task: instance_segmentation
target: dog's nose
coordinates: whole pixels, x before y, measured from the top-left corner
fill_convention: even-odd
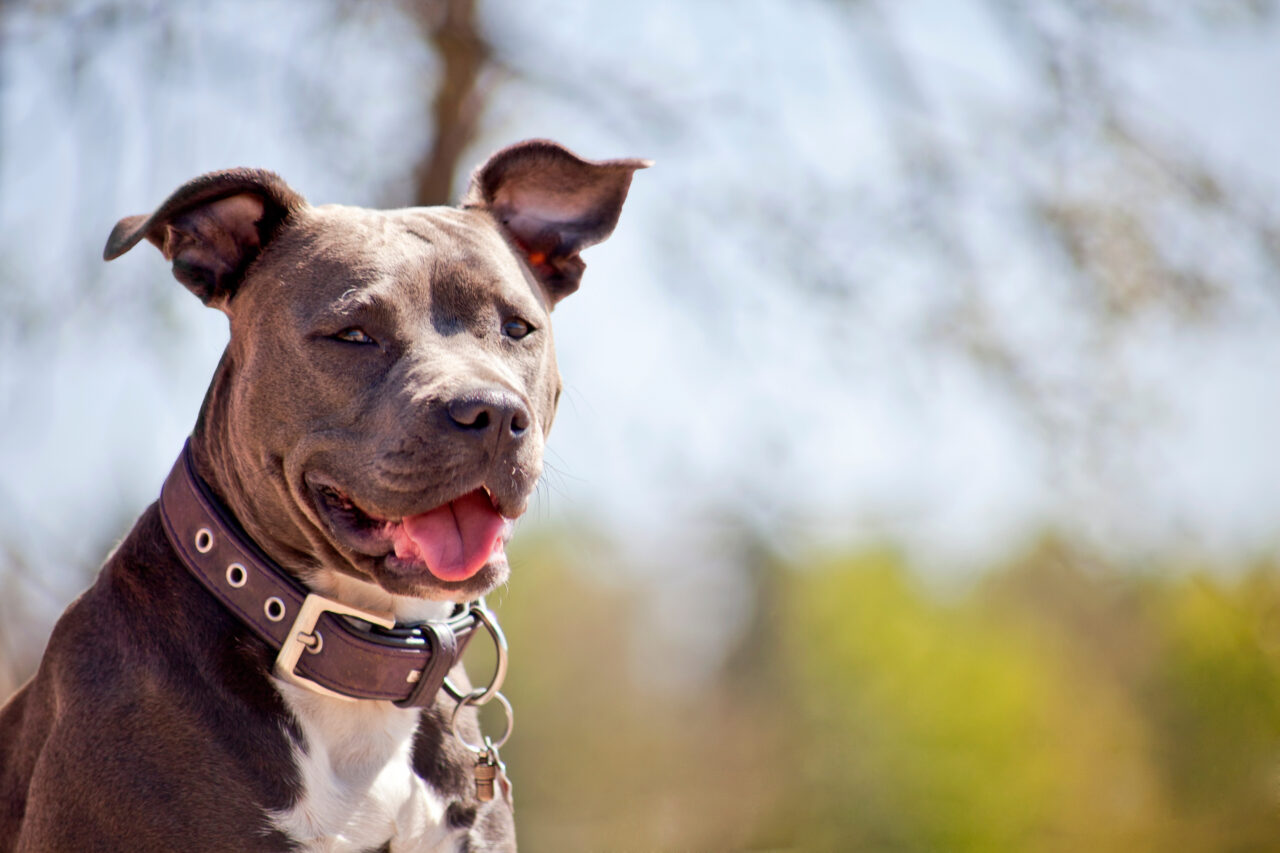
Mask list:
[[[447,404],[447,413],[454,424],[462,430],[488,435],[496,431],[504,438],[520,438],[528,428],[531,420],[530,413],[519,396],[505,389],[478,389],[461,394]]]

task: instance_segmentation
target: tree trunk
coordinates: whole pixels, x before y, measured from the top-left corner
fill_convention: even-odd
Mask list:
[[[424,39],[429,41],[441,64],[441,77],[433,103],[431,141],[415,168],[413,203],[419,205],[439,205],[456,202],[454,185],[461,155],[476,133],[486,93],[479,81],[490,60],[490,48],[479,32],[476,17],[476,0],[407,0],[407,9],[417,22]]]

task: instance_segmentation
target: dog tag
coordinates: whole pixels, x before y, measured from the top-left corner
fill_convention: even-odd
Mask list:
[[[499,773],[499,765],[496,755],[496,750],[487,749],[479,755],[474,769],[477,791],[477,798],[482,802],[488,802],[494,799],[495,793],[495,782]]]
[[[495,798],[495,783],[500,790],[504,799],[510,803],[512,799],[511,784],[506,772],[505,764],[501,761],[497,748],[486,738],[486,747],[478,756],[474,771],[477,788],[477,798],[483,802],[489,802]]]

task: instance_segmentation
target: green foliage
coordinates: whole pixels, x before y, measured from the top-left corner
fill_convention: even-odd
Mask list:
[[[812,840],[831,849],[856,841],[879,849],[960,850],[1008,849],[1019,845],[1040,823],[1050,780],[1044,770],[1054,746],[1046,736],[1055,684],[1023,637],[1010,635],[969,609],[949,608],[930,600],[895,559],[874,556],[835,563],[798,579],[785,624],[797,677],[790,693],[801,699],[797,733],[812,745],[802,753],[801,770]]]
[[[1280,850],[1280,574],[1271,563],[1240,573],[1099,567],[1052,539],[959,592],[933,589],[891,550],[833,554],[794,567],[757,553],[742,578],[757,593],[756,614],[723,667],[684,690],[656,685],[636,649],[662,642],[637,590],[598,572],[612,561],[608,544],[538,541],[518,553],[513,591],[500,605],[515,650],[510,692],[520,718],[520,732],[506,751],[516,784],[522,843],[536,850],[703,850],[744,849],[952,851]],[[683,657],[677,647],[664,658],[679,667]]]
[[[1182,832],[1206,850],[1242,850],[1275,849],[1280,842],[1276,818],[1276,802],[1280,787],[1280,619],[1280,578],[1264,570],[1251,573],[1229,587],[1197,575],[1174,587],[1156,590],[1150,606],[1162,653],[1150,675],[1144,706],[1153,722],[1155,757],[1168,784],[1168,798],[1181,820]]]

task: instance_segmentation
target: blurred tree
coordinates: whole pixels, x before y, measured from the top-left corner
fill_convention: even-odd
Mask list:
[[[418,205],[452,204],[457,200],[455,181],[459,177],[461,156],[474,141],[479,129],[488,88],[493,80],[483,80],[486,70],[491,71],[491,50],[480,31],[474,0],[401,0],[407,13],[417,24],[424,40],[430,43],[441,64],[440,76],[432,106],[430,139],[415,169],[415,191],[412,203]]]
[[[1276,668],[1277,572],[1272,564],[1233,583],[1163,570],[1144,578],[1090,570],[1079,554],[1052,545],[1032,553],[965,596],[943,598],[923,587],[892,553],[836,556],[815,572],[792,575],[783,623],[793,681],[784,695],[799,713],[788,722],[799,784],[783,792],[787,830],[774,826],[769,837],[786,837],[800,850],[1097,850],[1172,849],[1205,851],[1271,849],[1280,827],[1274,784],[1280,747]]]
[[[1017,414],[1037,426],[1054,473],[1083,506],[1107,498],[1102,482],[1130,477],[1134,436],[1160,421],[1161,401],[1135,373],[1144,345],[1162,330],[1225,328],[1244,320],[1280,324],[1280,215],[1264,187],[1178,136],[1176,124],[1156,121],[1135,88],[1126,56],[1173,33],[1206,37],[1264,26],[1274,18],[1274,3],[1225,0],[1174,8],[1111,0],[1054,4],[977,0],[963,5],[1019,84],[939,86],[936,62],[910,42],[912,7],[869,0],[812,0],[796,13],[823,16],[849,38],[839,66],[820,69],[867,93],[887,142],[888,168],[871,175],[819,155],[797,134],[783,132],[771,101],[758,102],[738,78],[708,79],[703,103],[658,87],[663,59],[632,67],[578,46],[587,34],[549,26],[532,41],[501,5],[465,0],[404,0],[382,6],[331,0],[308,6],[306,39],[320,43],[368,37],[373,22],[407,37],[432,59],[422,108],[408,108],[416,123],[394,140],[395,174],[380,176],[393,203],[441,203],[457,197],[471,147],[487,131],[489,104],[513,84],[570,107],[582,120],[671,147],[664,154],[693,166],[683,191],[657,200],[665,227],[655,234],[655,277],[702,316],[719,315],[717,347],[737,347],[740,355],[818,345],[832,384],[849,384],[852,369],[905,372],[959,356],[1015,401]],[[203,7],[193,3],[131,3],[114,0],[11,0],[0,7],[0,52],[9,57],[20,44],[48,43],[51,60],[43,79],[45,104],[67,119],[81,176],[72,187],[78,209],[119,190],[103,159],[126,160],[119,122],[131,97],[163,104],[195,55],[221,80],[244,68],[252,78],[283,80],[288,102],[273,103],[325,158],[325,166],[359,180],[378,156],[366,151],[328,72],[310,54],[255,30],[232,37],[200,24]],[[129,293],[103,293],[97,257],[77,252],[82,267],[52,287],[3,289],[0,324],[27,336],[64,321],[65,305],[128,322],[171,319],[177,292],[143,277]],[[774,517],[776,469],[763,463],[732,472],[742,511],[757,524]],[[97,59],[108,46],[136,43],[142,45],[146,71],[125,93]],[[785,458],[795,424],[785,416],[760,417],[754,422],[761,459]],[[0,239],[0,256],[21,281],[41,280],[22,267],[33,236],[20,228]],[[888,316],[907,318],[889,330],[891,356],[869,363],[859,340]],[[807,332],[787,325],[764,331],[751,318],[774,308],[818,304],[805,310]],[[0,129],[22,120],[11,73],[0,69]],[[158,119],[142,148],[180,147],[182,138]],[[705,251],[711,233],[736,238],[738,252]],[[694,45],[712,66],[733,43]],[[724,135],[758,140],[756,154],[726,144]],[[700,12],[746,22],[730,4]],[[765,71],[800,73],[771,56]],[[75,246],[97,244],[96,233],[75,235]]]
[[[1122,572],[1050,536],[966,589],[938,590],[890,548],[761,563],[778,598],[755,619],[740,652],[686,690],[663,689],[637,648],[662,643],[639,605],[642,592],[623,578],[602,576],[597,567],[617,563],[615,544],[560,532],[519,542],[517,588],[498,605],[516,653],[509,688],[525,734],[504,750],[516,782],[522,838],[530,847],[568,851],[729,849],[991,851],[1267,850],[1280,832],[1273,785],[1280,748],[1276,669],[1280,664],[1280,591],[1275,563],[1263,563],[1228,582],[1170,564]]]
[[[1157,590],[1146,601],[1158,631],[1155,639],[1161,644],[1161,659],[1145,681],[1144,705],[1154,725],[1153,748],[1179,828],[1179,847],[1189,850],[1259,850],[1275,848],[1280,827],[1277,805],[1277,779],[1280,775],[1280,601],[1280,572],[1267,564],[1229,585],[1210,576],[1195,575],[1179,586]]]

